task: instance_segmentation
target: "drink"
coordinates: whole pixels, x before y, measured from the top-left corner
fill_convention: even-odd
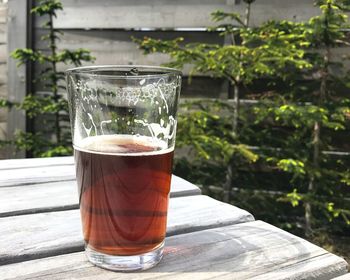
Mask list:
[[[74,68],[66,71],[68,101],[72,132],[72,138],[75,151],[76,169],[83,234],[86,244],[86,256],[91,263],[110,270],[123,271],[145,270],[154,266],[162,259],[166,226],[173,154],[175,143],[177,121],[176,117],[181,85],[181,72],[174,69],[160,67],[116,65],[118,66],[98,66]]]
[[[154,144],[151,138],[121,135],[117,136],[101,136],[88,137],[75,145],[75,156],[78,187],[84,239],[88,247],[98,252],[110,255],[126,256],[137,255],[152,251],[162,245],[165,236],[173,154],[173,149],[164,149],[165,145],[161,142]]]

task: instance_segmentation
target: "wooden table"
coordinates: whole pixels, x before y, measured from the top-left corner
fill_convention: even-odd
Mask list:
[[[253,216],[246,211],[200,194],[199,187],[173,175],[165,253],[160,265],[148,271],[132,273],[117,273],[97,268],[88,262],[83,252],[83,241],[77,199],[74,164],[72,156],[64,158],[9,160],[0,161],[0,279],[164,279],[330,279],[347,273],[347,263],[342,259],[306,241],[262,221],[255,221]]]

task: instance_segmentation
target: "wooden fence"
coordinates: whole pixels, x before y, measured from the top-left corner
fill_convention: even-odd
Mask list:
[[[0,2],[0,98],[7,98],[7,4]],[[8,115],[6,109],[0,109],[0,140],[5,140],[7,137],[7,119]],[[7,156],[0,150],[0,158]]]
[[[67,48],[72,49],[83,47],[89,49],[96,58],[95,64],[139,64],[158,65],[168,60],[167,55],[159,54],[144,56],[132,41],[131,37],[141,38],[145,36],[167,39],[183,36],[186,42],[202,42],[224,44],[226,39],[214,32],[210,33],[205,32],[206,27],[214,25],[210,18],[210,13],[218,9],[237,12],[244,14],[245,4],[242,0],[219,0],[215,1],[205,0],[151,0],[147,1],[133,0],[62,0],[64,10],[58,13],[54,23],[54,27],[63,31],[64,35],[58,45],[59,49]],[[0,86],[1,94],[6,96],[4,82],[6,78],[5,72],[8,71],[8,96],[11,101],[20,101],[30,90],[39,91],[43,90],[40,85],[32,86],[31,81],[39,73],[41,66],[16,68],[16,62],[10,58],[7,65],[3,63],[8,55],[4,54],[6,40],[2,33],[4,29],[6,16],[2,17],[6,10],[4,5],[8,5],[8,39],[7,52],[24,47],[34,48],[46,52],[48,47],[39,39],[47,30],[41,26],[46,19],[31,16],[29,11],[38,0],[8,0],[7,4],[0,5]],[[306,20],[312,16],[318,14],[318,9],[313,6],[313,0],[297,0],[291,1],[269,0],[260,0],[252,5],[251,16],[251,24],[255,25],[270,19],[286,19],[298,21]],[[197,75],[193,79],[191,84],[184,83],[182,97],[228,97],[228,86],[226,82],[220,79],[211,79],[210,77]],[[7,117],[7,138],[11,138],[16,129],[25,129],[26,122],[24,113],[12,109]],[[0,113],[0,129],[6,126],[5,119]],[[67,67],[60,66],[62,71]],[[18,153],[17,158],[24,155]],[[183,72],[188,75],[188,69]]]

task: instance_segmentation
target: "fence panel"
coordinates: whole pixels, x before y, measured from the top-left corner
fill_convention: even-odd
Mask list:
[[[7,84],[8,80],[7,75],[7,34],[6,30],[7,26],[6,25],[7,9],[6,4],[0,3],[0,98],[7,98]],[[2,108],[0,111],[0,140],[5,140],[7,136],[7,121],[8,113],[7,109]],[[6,157],[6,153],[4,150],[0,150],[0,158]]]
[[[131,37],[141,38],[145,36],[163,39],[172,39],[178,37],[184,37],[186,42],[198,42],[224,44],[224,38],[215,33],[204,32],[206,27],[214,25],[210,17],[210,13],[217,9],[245,14],[245,3],[241,0],[220,0],[216,1],[204,0],[151,0],[147,1],[131,0],[61,0],[64,10],[57,13],[57,17],[54,22],[54,27],[63,30],[65,34],[58,43],[58,49],[74,49],[82,47],[89,49],[96,58],[95,64],[139,64],[160,65],[168,60],[168,56],[163,54],[153,54],[145,57],[132,41]],[[17,0],[10,0],[6,3],[0,5],[0,94],[6,91],[8,82],[10,100],[15,101],[22,100],[29,88],[40,93],[45,90],[41,84],[30,86],[26,85],[26,81],[37,77],[44,66],[35,64],[27,78],[25,68],[16,68],[14,60],[10,59],[7,65],[1,62],[8,57],[9,52],[20,47],[33,47],[44,52],[48,51],[46,44],[39,39],[47,30],[41,26],[47,19],[35,16],[31,22],[30,8],[40,0],[21,1]],[[313,0],[282,1],[278,0],[259,0],[252,5],[251,16],[251,25],[257,25],[264,21],[271,19],[284,19],[298,21],[304,21],[319,13],[319,9],[314,7]],[[220,79],[213,79],[207,75],[198,74],[193,77],[191,85],[187,83],[189,67],[183,70],[185,75],[182,93],[182,97],[213,97],[228,98],[228,83]],[[2,121],[7,119],[7,135],[11,137],[16,129],[25,129],[25,120],[24,113],[12,110],[8,116],[0,112],[0,130],[4,127]],[[7,28],[9,31],[7,48],[5,47],[6,39],[5,33]],[[6,5],[9,7],[8,24],[6,22]],[[71,65],[60,65],[58,70],[64,70]],[[32,36],[32,40],[28,40],[27,31]],[[33,46],[28,45],[32,41]],[[32,22],[32,26],[27,25]]]

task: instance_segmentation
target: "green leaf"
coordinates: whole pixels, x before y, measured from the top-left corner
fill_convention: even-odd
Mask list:
[[[87,61],[92,62],[96,59],[92,56],[89,50],[81,48],[80,48],[73,51],[66,49],[60,52],[54,57],[51,59],[57,62],[62,62],[66,64],[74,64],[76,67],[81,66],[83,61]]]
[[[39,157],[47,157],[64,156],[69,156],[73,154],[73,150],[72,147],[68,146],[70,147],[60,145],[58,146],[54,146],[56,147],[51,148],[48,150],[39,154]]]
[[[286,199],[291,203],[293,207],[297,207],[298,206],[300,201],[302,200],[302,196],[297,192],[297,189],[293,189],[293,192],[286,195]]]
[[[241,18],[240,14],[236,13],[230,13],[219,10],[215,11],[216,12],[211,13],[212,19],[214,22],[218,22],[226,20],[226,19],[233,20],[237,23],[241,25],[242,26],[246,26]]]
[[[17,66],[19,67],[20,66],[30,61],[35,62],[44,63],[42,62],[47,61],[47,57],[44,55],[39,51],[34,51],[31,49],[24,48],[22,49],[16,49],[10,53],[10,57],[14,58],[14,59],[18,60]]]
[[[39,3],[39,5],[35,7],[31,10],[31,13],[36,14],[40,16],[49,15],[55,16],[56,18],[56,11],[59,10],[63,10],[63,7],[60,1],[56,0],[41,0]]]
[[[282,159],[278,161],[277,166],[280,169],[286,172],[302,175],[306,174],[304,167],[305,167],[304,163],[301,161],[293,159]]]

